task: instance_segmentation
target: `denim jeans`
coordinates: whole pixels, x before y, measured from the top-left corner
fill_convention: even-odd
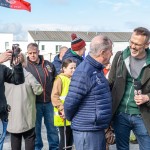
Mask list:
[[[142,118],[141,115],[131,115],[124,113],[120,112],[119,114],[115,115],[113,125],[115,133],[116,139],[116,145],[118,150],[129,150],[129,143],[130,131],[133,130],[134,134],[135,134],[138,141],[140,150],[150,150],[150,136],[148,134],[147,129],[146,129]]]
[[[3,145],[6,135],[7,129],[6,131],[8,122],[3,120],[1,120],[2,124],[2,128],[1,126],[2,130],[2,134],[0,136],[0,150],[3,150]]]
[[[36,124],[35,131],[36,135],[35,144],[35,150],[42,150],[43,144],[42,138],[41,135],[42,119],[44,116],[44,123],[46,127],[47,133],[47,138],[49,145],[49,150],[58,150],[59,141],[58,132],[57,128],[54,125],[54,115],[52,103],[51,102],[49,103],[37,103],[36,106]]]
[[[101,131],[85,132],[77,131],[73,130],[73,137],[76,150],[106,150],[105,134],[103,130]]]

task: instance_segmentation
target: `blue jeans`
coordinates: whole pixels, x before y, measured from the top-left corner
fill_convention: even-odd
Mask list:
[[[121,112],[115,116],[114,119],[113,125],[115,133],[116,139],[116,145],[118,150],[129,150],[129,143],[130,131],[133,130],[134,134],[135,134],[138,141],[140,150],[150,150],[150,136],[148,134],[147,129],[146,129],[142,118],[141,115],[131,115],[124,113]]]
[[[43,143],[41,135],[42,119],[43,116],[44,118],[44,123],[46,127],[47,133],[47,138],[49,145],[49,150],[58,150],[59,141],[58,132],[57,128],[54,125],[54,115],[52,103],[51,102],[49,103],[37,103],[36,106],[36,124],[35,131],[36,135],[35,144],[35,150],[41,150],[43,146]]]
[[[6,131],[8,122],[3,120],[1,120],[2,122],[2,128],[1,126],[2,130],[2,134],[0,136],[0,150],[3,150],[3,145],[6,135],[7,129]]]
[[[76,150],[106,150],[105,134],[104,131],[99,131],[89,132],[85,132],[77,131],[73,130],[73,137]]]

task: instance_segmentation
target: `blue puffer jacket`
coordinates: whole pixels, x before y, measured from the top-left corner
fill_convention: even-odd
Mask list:
[[[59,59],[59,55],[57,55],[54,57],[54,61],[52,63],[55,67],[57,74],[61,73],[60,72],[61,67],[62,63],[63,62]]]
[[[65,112],[66,118],[72,122],[71,126],[73,130],[84,131],[91,131],[102,130],[108,127],[109,124],[112,116],[112,102],[111,95],[108,82],[103,73],[103,65],[94,60],[91,56],[88,55],[84,61],[77,67],[71,80],[71,82],[68,94],[65,100],[64,108]]]
[[[76,54],[74,54],[75,52],[73,54],[73,50],[72,50],[69,48],[65,54],[62,59],[62,63],[65,59],[69,58],[72,59],[76,61],[77,66],[83,61],[83,57],[80,56]]]

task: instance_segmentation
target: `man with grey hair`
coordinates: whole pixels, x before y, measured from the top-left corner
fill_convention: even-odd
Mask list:
[[[57,73],[60,73],[60,71],[62,63],[62,59],[64,55],[68,49],[69,48],[65,46],[61,46],[60,49],[59,54],[54,57],[54,61],[52,62],[55,67]]]
[[[71,81],[69,91],[65,101],[64,107],[66,119],[70,120],[72,122],[71,127],[73,131],[74,142],[77,150],[106,150],[105,136],[104,129],[106,129],[110,123],[112,111],[112,102],[111,95],[108,82],[103,73],[103,65],[108,64],[109,60],[112,55],[112,42],[107,36],[98,35],[92,39],[90,46],[90,51],[84,61],[79,65],[75,71]]]

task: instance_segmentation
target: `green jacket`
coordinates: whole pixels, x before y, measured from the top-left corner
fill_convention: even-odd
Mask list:
[[[125,90],[126,85],[126,81],[128,73],[129,63],[128,59],[131,54],[130,55],[130,51],[129,47],[122,52],[117,52],[117,53],[114,58],[112,64],[108,79],[111,87],[112,89],[113,108],[113,115],[115,114],[119,107],[120,103],[123,98]],[[143,67],[142,70],[142,74],[140,75],[142,87],[142,92],[143,94],[147,94],[149,97],[150,99],[150,49],[147,49],[147,56],[146,63]],[[139,106],[139,109],[145,125],[150,135],[150,103],[148,102]]]

